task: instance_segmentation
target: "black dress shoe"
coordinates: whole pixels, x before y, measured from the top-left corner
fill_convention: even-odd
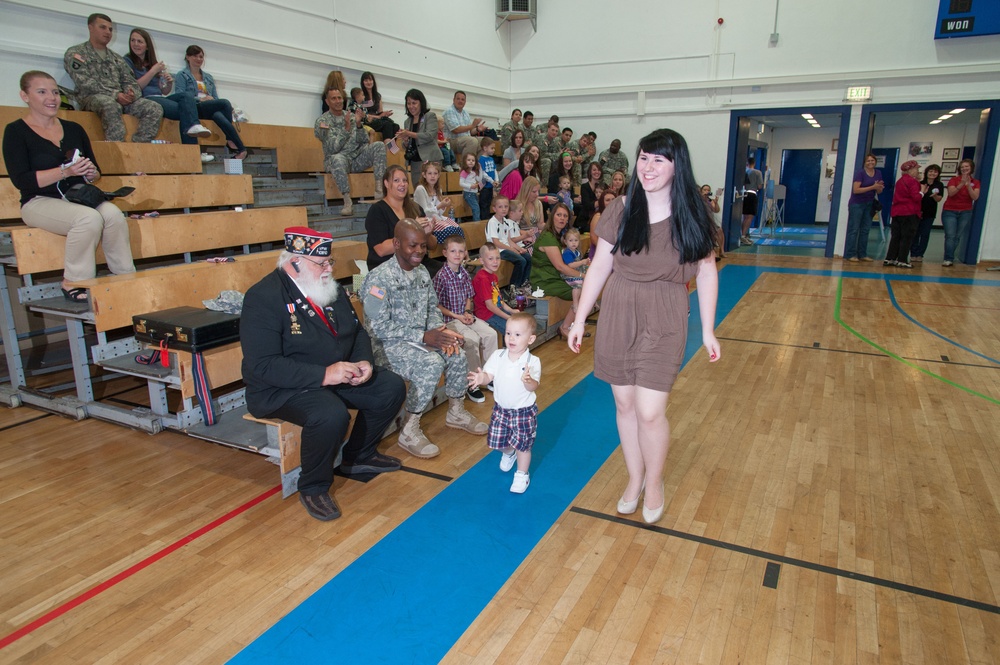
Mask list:
[[[299,499],[311,517],[321,521],[330,521],[341,517],[341,512],[335,501],[329,494],[324,492],[316,495],[305,495],[299,492]]]
[[[375,474],[400,470],[401,466],[400,460],[396,458],[378,453],[376,453],[364,460],[357,461],[350,464],[340,464],[339,470],[346,475],[363,474]]]

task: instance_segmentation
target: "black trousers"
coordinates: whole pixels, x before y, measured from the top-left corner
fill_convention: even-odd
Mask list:
[[[385,430],[399,411],[405,399],[406,391],[403,379],[390,371],[375,368],[371,380],[359,386],[341,385],[306,391],[291,398],[281,407],[267,416],[291,422],[303,428],[301,440],[301,473],[298,483],[298,491],[306,496],[328,492],[333,482],[333,462],[344,440],[350,421],[349,408],[357,409],[358,413],[349,439],[343,446],[343,464],[348,465],[367,458],[374,454]]]
[[[920,215],[897,216],[893,214],[891,222],[891,234],[886,257],[887,261],[897,261],[901,263],[909,263],[909,252],[920,222]]]

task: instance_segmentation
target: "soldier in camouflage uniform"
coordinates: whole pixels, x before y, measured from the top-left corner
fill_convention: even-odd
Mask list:
[[[621,143],[619,139],[616,139],[611,142],[609,149],[604,151],[600,154],[599,161],[602,167],[603,181],[605,185],[610,185],[612,174],[616,171],[622,171],[627,177],[629,166],[629,161],[627,156],[620,151]]]
[[[503,151],[510,147],[513,133],[519,129],[523,129],[520,123],[522,116],[520,109],[514,109],[511,115],[511,119],[501,127],[499,135]]]
[[[557,124],[551,123],[548,124],[546,133],[539,138],[537,144],[541,152],[541,157],[539,161],[539,167],[542,183],[547,183],[549,178],[552,165],[559,157],[561,153],[559,134],[559,128]]]
[[[369,167],[373,168],[375,183],[375,198],[380,199],[383,195],[383,178],[386,168],[386,145],[382,142],[370,143],[368,134],[363,126],[363,111],[359,109],[356,113],[344,112],[343,92],[335,87],[326,92],[325,99],[329,109],[314,122],[314,135],[322,143],[325,169],[332,175],[343,196],[344,204],[340,214],[347,216],[353,213],[350,187],[349,174],[362,172]]]
[[[439,448],[425,437],[419,426],[420,417],[431,401],[443,371],[445,375],[445,391],[450,400],[445,425],[483,436],[489,428],[464,408],[469,368],[463,345],[464,339],[460,334],[446,328],[428,270],[420,264],[426,252],[426,232],[415,220],[405,219],[396,224],[393,237],[394,257],[371,270],[364,279],[360,291],[364,307],[365,326],[371,337],[376,366],[390,369],[410,382],[405,403],[406,413],[397,444],[416,457],[429,458],[439,454]],[[427,350],[418,346],[432,347]]]
[[[122,116],[123,112],[138,118],[139,125],[131,141],[148,143],[157,135],[163,115],[163,107],[153,101],[142,99],[142,94],[130,67],[122,57],[107,48],[113,36],[114,25],[110,18],[102,14],[92,14],[88,19],[89,41],[70,48],[64,53],[64,67],[76,86],[76,97],[82,110],[97,112],[103,125],[106,141],[125,141],[126,131]]]
[[[563,151],[571,154],[573,158],[572,177],[572,182],[574,187],[579,188],[581,184],[582,168],[591,161],[592,161],[596,151],[593,144],[594,140],[589,134],[583,133],[578,141],[568,141],[565,145]]]
[[[532,111],[525,111],[522,120],[522,129],[524,133],[525,142],[524,144],[525,148],[538,144],[542,137],[543,138],[545,133],[543,128],[538,126],[534,125],[534,117]]]

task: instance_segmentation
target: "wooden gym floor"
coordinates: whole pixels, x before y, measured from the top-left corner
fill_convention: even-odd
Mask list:
[[[669,403],[672,444],[667,464],[666,515],[654,528],[614,512],[626,475],[613,439],[614,415],[609,392],[590,376],[592,339],[578,358],[556,339],[537,350],[543,365],[539,446],[528,493],[515,499],[482,440],[446,427],[441,407],[424,418],[425,430],[444,452],[433,461],[409,458],[388,438],[381,448],[402,458],[407,469],[363,483],[338,478],[334,490],[345,517],[325,525],[309,518],[296,499],[280,500],[276,469],[263,458],[168,432],[150,436],[96,420],[75,422],[24,407],[0,413],[0,663],[444,662],[449,663],[1000,663],[1000,281],[983,268],[926,266],[909,272],[810,257],[734,255],[721,264],[722,361],[712,366],[699,351],[682,371]],[[146,388],[123,379],[103,385],[111,400],[142,403]],[[525,547],[506,567],[488,562],[516,542]],[[472,525],[493,539],[487,547],[466,529]],[[492,399],[470,409],[487,419]]]

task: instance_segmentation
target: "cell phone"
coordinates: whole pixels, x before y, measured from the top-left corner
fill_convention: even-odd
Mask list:
[[[82,155],[79,150],[80,149],[75,149],[73,154],[65,164],[66,166],[70,166],[74,164],[82,159]]]

